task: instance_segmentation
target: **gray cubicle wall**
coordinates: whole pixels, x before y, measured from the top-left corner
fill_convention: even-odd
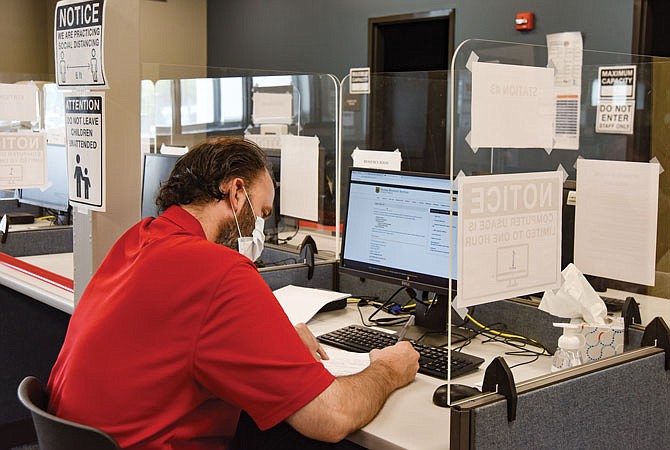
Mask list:
[[[665,353],[660,349],[648,347],[600,362],[602,367],[594,363],[555,375],[556,381],[550,377],[544,382],[529,383],[526,388],[520,388],[515,420],[508,421],[507,402],[501,395],[493,394],[487,399],[467,401],[452,409],[451,449],[498,449],[523,450],[588,449],[592,450],[637,449],[667,449],[670,439],[670,372],[665,370]]]

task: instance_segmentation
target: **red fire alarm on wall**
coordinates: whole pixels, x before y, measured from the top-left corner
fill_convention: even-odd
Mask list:
[[[528,31],[534,29],[534,12],[521,12],[516,14],[515,22],[516,30],[521,31]]]

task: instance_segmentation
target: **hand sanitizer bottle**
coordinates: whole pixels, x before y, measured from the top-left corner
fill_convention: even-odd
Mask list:
[[[583,364],[584,361],[582,353],[582,349],[585,344],[585,339],[579,332],[580,325],[565,323],[554,323],[554,326],[562,327],[564,331],[558,340],[558,348],[553,357],[551,371],[554,372],[563,369],[574,367]]]

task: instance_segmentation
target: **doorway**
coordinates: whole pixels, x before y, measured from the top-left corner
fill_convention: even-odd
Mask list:
[[[371,18],[368,22],[368,59],[372,74],[371,88],[369,148],[376,150],[400,150],[403,158],[403,169],[411,171],[444,173],[448,172],[447,144],[448,76],[454,45],[454,26],[455,14],[453,9]]]

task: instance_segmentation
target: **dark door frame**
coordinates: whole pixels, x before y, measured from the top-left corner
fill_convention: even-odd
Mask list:
[[[449,28],[449,37],[447,45],[447,59],[450,69],[451,63],[451,58],[453,54],[454,38],[455,12],[454,8],[424,12],[412,13],[379,17],[373,17],[368,19],[368,64],[372,72],[380,72],[379,68],[383,66],[383,56],[382,52],[375,52],[375,48],[380,48],[380,42],[383,38],[379,28],[380,25],[398,24],[416,22],[439,20],[447,19]]]

